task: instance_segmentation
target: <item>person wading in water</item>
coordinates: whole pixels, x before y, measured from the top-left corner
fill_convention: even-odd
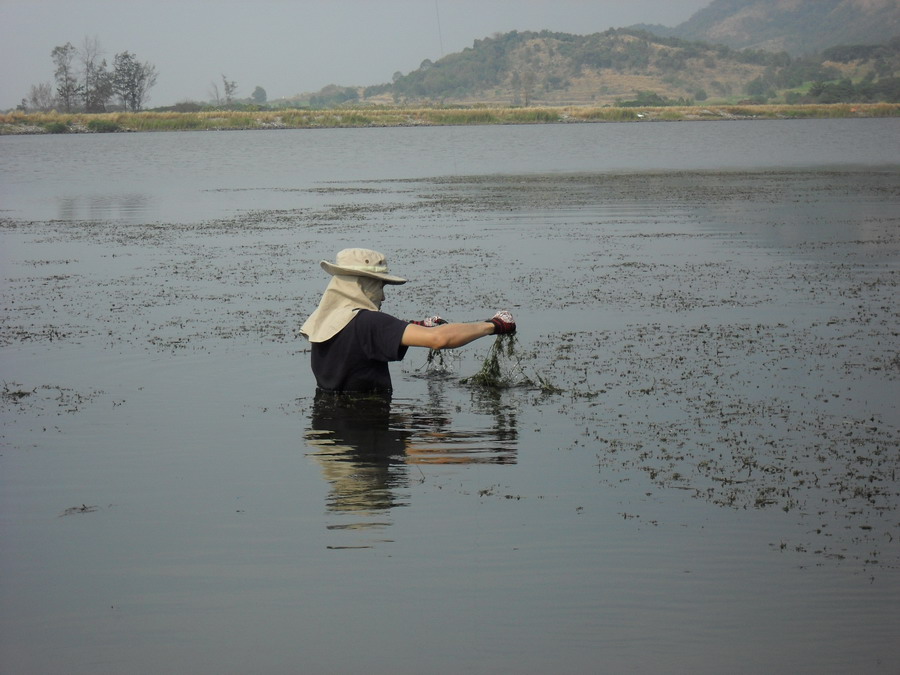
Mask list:
[[[509,311],[501,310],[488,320],[469,323],[449,323],[437,316],[420,321],[405,321],[380,311],[386,284],[397,285],[407,283],[406,279],[391,275],[384,255],[376,251],[359,248],[349,248],[338,252],[334,263],[322,260],[320,266],[332,276],[317,308],[301,327],[301,332],[311,342],[311,367],[317,383],[317,393],[341,394],[350,393],[391,395],[392,385],[388,362],[403,360],[409,347],[422,347],[437,350],[460,347],[485,336],[515,333],[517,324]]]

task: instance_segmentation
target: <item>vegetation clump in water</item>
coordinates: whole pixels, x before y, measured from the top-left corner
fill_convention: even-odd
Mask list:
[[[470,377],[462,379],[460,383],[486,388],[496,389],[530,385],[531,381],[524,374],[516,348],[517,341],[514,334],[497,335],[479,372]]]

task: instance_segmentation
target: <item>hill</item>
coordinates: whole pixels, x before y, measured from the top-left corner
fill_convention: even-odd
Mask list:
[[[872,45],[887,42],[900,34],[900,4],[895,0],[714,0],[709,6],[697,12],[686,22],[672,29],[659,26],[639,26],[662,36],[727,45],[736,49],[762,49],[773,52],[785,51],[793,56],[811,55],[837,45],[860,44]]]
[[[631,29],[615,29],[586,36],[547,32],[512,32],[475,41],[472,47],[434,62],[425,60],[418,69],[406,75],[398,75],[393,82],[363,89],[334,88],[340,98],[331,103],[354,102],[413,104],[417,103],[519,105],[673,105],[712,100],[726,102],[778,100],[820,102],[825,83],[850,80],[835,100],[897,100],[895,76],[900,74],[900,39],[886,45],[833,49],[816,58],[794,58],[784,52],[776,53],[763,50],[738,50],[722,45],[693,42]],[[312,103],[329,104],[321,95]],[[822,86],[809,93],[815,82]]]
[[[638,26],[585,35],[542,32],[512,32],[474,41],[472,47],[433,62],[426,59],[413,73],[395,75],[392,82],[366,88],[329,86],[318,93],[297,97],[291,103],[323,108],[348,103],[487,105],[605,105],[702,102],[708,100],[734,103],[745,101],[823,102],[898,100],[900,58],[900,2],[896,0],[715,0],[678,27]]]

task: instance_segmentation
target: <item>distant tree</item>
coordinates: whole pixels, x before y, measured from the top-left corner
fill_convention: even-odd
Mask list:
[[[521,99],[525,107],[529,106],[532,101],[532,94],[537,79],[535,74],[531,69],[526,69],[520,73],[516,72],[517,77],[513,80],[517,82],[521,92]]]
[[[89,102],[92,96],[93,79],[95,74],[96,67],[101,55],[102,51],[99,41],[97,37],[91,38],[85,36],[82,44],[78,51],[78,56],[80,60],[82,80],[81,86],[86,112],[95,112],[90,109]]]
[[[112,75],[107,69],[106,61],[102,59],[102,48],[97,37],[91,38],[85,37],[79,52],[82,68],[81,72],[82,78],[81,92],[86,112],[104,112],[107,104],[113,93]]]
[[[383,94],[391,92],[391,85],[386,83],[367,87],[364,90],[363,96],[366,98]]]
[[[875,60],[873,65],[875,73],[880,77],[891,77],[894,70],[891,60],[886,58],[879,58]]]
[[[724,96],[730,96],[732,92],[732,89],[731,85],[727,83],[723,83],[718,80],[712,80],[710,84],[717,94]]]
[[[261,105],[267,103],[267,94],[265,89],[259,86],[256,86],[251,96],[252,100],[257,104]]]
[[[105,59],[98,64],[94,64],[89,78],[90,84],[90,89],[86,85],[82,93],[86,112],[104,112],[108,103],[114,94],[113,79],[113,73],[109,71]]]
[[[81,93],[81,86],[79,85],[74,63],[77,52],[76,48],[69,42],[64,45],[55,47],[51,52],[51,56],[56,68],[54,74],[58,99],[65,112],[72,112]]]
[[[766,81],[761,77],[757,77],[746,85],[745,90],[748,95],[752,97],[756,97],[771,98],[772,94],[769,90]]]
[[[879,80],[877,84],[873,85],[874,99],[895,103],[900,102],[900,77],[890,77]]]
[[[857,101],[862,98],[849,78],[845,78],[836,83],[815,83],[810,89],[809,95],[814,97],[816,102],[825,104]]]
[[[320,108],[325,108],[337,106],[352,101],[357,101],[359,97],[359,93],[357,89],[353,87],[341,87],[334,85],[328,85],[321,90],[317,95],[310,97],[309,102],[311,107]]]
[[[112,79],[114,92],[119,97],[126,109],[137,111],[141,110],[148,97],[149,89],[156,85],[157,75],[155,67],[148,62],[140,63],[134,54],[126,51],[115,55]]]
[[[512,73],[510,79],[510,83],[513,93],[513,105],[521,105],[521,77],[520,72],[517,70]]]
[[[50,82],[31,86],[29,94],[27,98],[23,100],[23,105],[25,109],[40,111],[48,111],[53,109],[56,104],[56,99],[53,93],[53,88]]]
[[[231,105],[233,102],[237,88],[237,85],[235,81],[229,81],[225,75],[222,75],[225,103],[227,105]]]

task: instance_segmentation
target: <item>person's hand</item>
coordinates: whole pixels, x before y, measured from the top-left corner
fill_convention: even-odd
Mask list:
[[[497,335],[506,334],[512,334],[516,332],[516,325],[515,320],[510,312],[506,310],[500,310],[491,319],[487,320],[494,325],[494,329],[493,334]]]
[[[448,323],[448,322],[436,314],[435,316],[429,317],[421,321],[415,320],[408,322],[417,325],[427,327],[429,328]]]

